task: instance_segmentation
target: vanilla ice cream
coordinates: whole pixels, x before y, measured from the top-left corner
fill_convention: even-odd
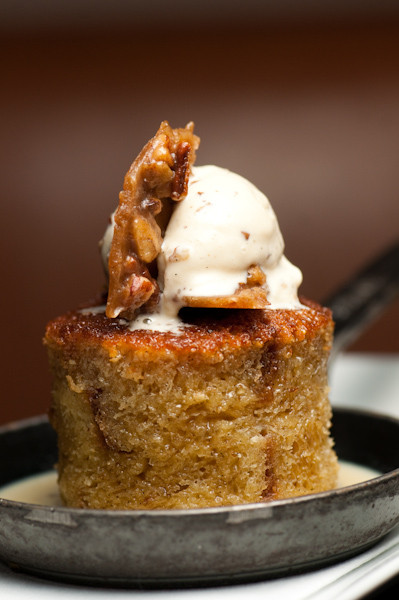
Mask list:
[[[246,285],[249,266],[259,265],[266,276],[265,286],[271,309],[283,308],[290,309],[303,308],[298,299],[297,291],[302,279],[301,271],[289,262],[284,255],[284,243],[275,214],[266,196],[251,183],[239,175],[217,166],[192,167],[187,196],[176,204],[166,230],[158,260],[158,281],[162,293],[158,313],[147,315],[140,314],[131,325],[132,328],[171,329],[176,327],[179,310],[186,305],[185,297],[195,297],[199,307],[201,298],[232,296],[241,284]],[[102,242],[102,256],[106,264],[112,237],[112,220]]]

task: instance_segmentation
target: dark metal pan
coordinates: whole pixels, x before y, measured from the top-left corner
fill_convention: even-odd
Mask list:
[[[0,558],[13,567],[48,577],[106,585],[135,586],[174,586],[242,581],[279,575],[310,569],[348,557],[374,544],[399,523],[399,420],[357,411],[335,409],[333,421],[333,433],[339,458],[379,470],[382,475],[361,484],[284,501],[219,508],[159,511],[99,511],[42,506],[0,499]],[[337,324],[336,344],[341,348],[374,316],[383,309],[398,291],[398,245],[357,276],[351,284],[326,303],[333,307]],[[56,460],[56,438],[45,416],[0,428],[0,485],[51,469]],[[364,287],[359,301],[354,301],[358,287]],[[374,281],[374,285],[364,286],[364,280]],[[376,279],[372,273],[385,273]],[[339,313],[345,303],[347,308]]]

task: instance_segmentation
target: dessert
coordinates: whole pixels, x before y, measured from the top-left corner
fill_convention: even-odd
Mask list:
[[[47,325],[45,341],[53,374],[53,399],[49,417],[58,434],[59,452],[58,470],[61,495],[67,506],[124,509],[186,508],[227,505],[285,498],[334,488],[337,477],[337,461],[329,433],[331,413],[327,383],[327,361],[332,341],[333,325],[330,311],[297,296],[302,273],[284,257],[284,244],[274,212],[265,196],[244,178],[214,166],[193,167],[199,142],[191,124],[182,129],[173,129],[164,121],[127,172],[118,207],[102,241],[101,251],[110,282],[106,299],[56,318]]]

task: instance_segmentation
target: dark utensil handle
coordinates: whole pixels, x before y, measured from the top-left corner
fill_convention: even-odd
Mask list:
[[[397,242],[363,269],[334,294],[324,301],[324,305],[332,309],[335,326],[335,335],[333,351],[333,355],[342,350],[358,338],[371,322],[378,318],[399,293],[399,242]]]

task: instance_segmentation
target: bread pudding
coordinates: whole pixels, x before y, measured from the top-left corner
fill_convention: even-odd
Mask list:
[[[280,249],[270,264],[271,244],[263,251],[267,259],[258,259],[256,244],[249,250],[250,260],[243,261],[229,285],[218,281],[219,261],[230,261],[230,241],[225,242],[227,256],[219,257],[219,249],[206,265],[208,250],[190,246],[192,219],[202,218],[212,201],[204,190],[194,191],[198,202],[207,202],[199,207],[189,199],[202,177],[192,168],[198,143],[191,124],[184,129],[172,130],[165,121],[154,138],[147,144],[127,174],[106,249],[102,248],[108,270],[109,286],[106,302],[73,311],[48,323],[45,339],[53,376],[53,397],[49,418],[58,435],[59,455],[58,466],[60,491],[66,506],[105,509],[159,509],[208,507],[267,501],[302,495],[334,488],[337,476],[337,462],[330,433],[331,410],[328,398],[327,362],[334,332],[330,310],[296,296],[298,273],[282,255],[281,235],[275,222],[267,230]],[[246,241],[261,235],[240,215],[238,235],[244,250]],[[187,230],[188,241],[174,239],[168,255],[168,226]],[[257,208],[268,214],[269,208],[252,190]],[[280,275],[289,272],[297,278],[294,286]],[[208,168],[205,175],[213,180],[221,174]],[[184,225],[183,208],[189,211],[190,224]],[[215,269],[209,285],[203,275]],[[214,191],[226,191],[222,179]],[[233,186],[245,185],[233,178]]]

